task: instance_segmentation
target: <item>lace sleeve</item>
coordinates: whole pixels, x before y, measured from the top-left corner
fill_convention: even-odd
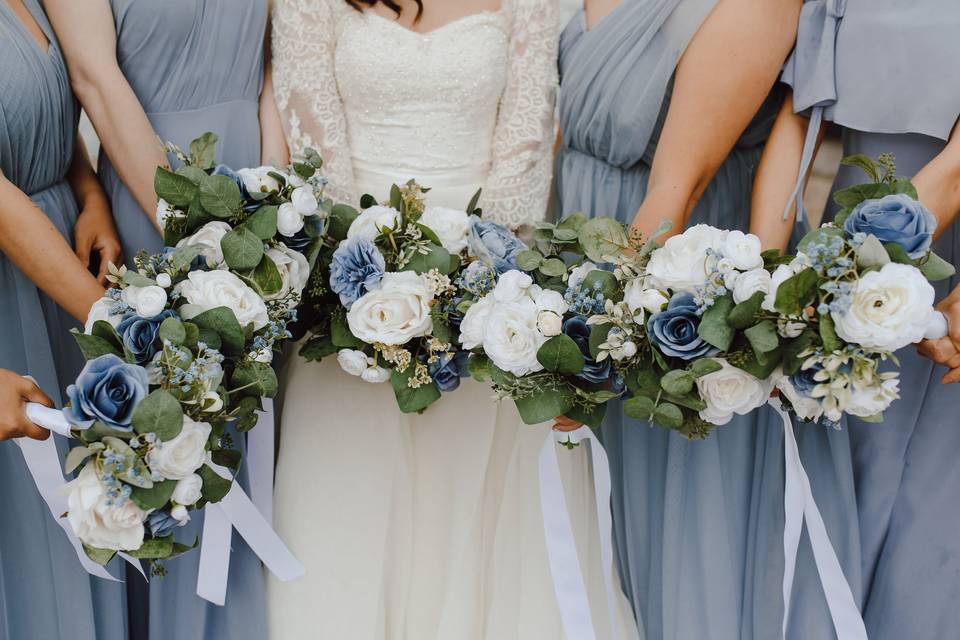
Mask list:
[[[555,103],[558,80],[557,75],[558,20],[555,0],[513,0],[513,9],[507,84],[501,99],[494,139],[492,168],[484,190],[482,203],[485,216],[515,229],[542,220],[545,215],[551,182]]]
[[[328,181],[327,194],[336,201],[355,203],[357,198],[343,106],[337,87],[334,68],[334,54],[337,38],[338,10],[331,5],[332,0],[275,0],[272,19],[272,59],[276,98],[288,144],[293,155],[308,147],[314,148],[324,160],[324,174]]]

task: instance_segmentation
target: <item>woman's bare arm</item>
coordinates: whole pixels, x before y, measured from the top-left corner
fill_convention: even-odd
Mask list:
[[[262,164],[282,167],[289,163],[289,153],[283,129],[281,116],[275,100],[273,85],[271,41],[271,25],[269,19],[265,34],[264,53],[264,72],[263,85],[260,97],[259,117],[261,130],[261,154]],[[272,0],[268,5],[268,15],[272,14]]]
[[[96,252],[98,260],[98,281],[105,287],[107,283],[106,278],[109,264],[121,265],[121,246],[107,198],[94,172],[81,139],[78,135],[73,161],[68,175],[68,179],[78,204],[79,214],[74,229],[74,240],[75,252],[81,263],[89,268],[92,264],[91,257]]]
[[[914,176],[913,182],[917,189],[920,200],[934,213],[938,220],[935,237],[939,237],[960,215],[960,122],[955,127],[945,148]]]

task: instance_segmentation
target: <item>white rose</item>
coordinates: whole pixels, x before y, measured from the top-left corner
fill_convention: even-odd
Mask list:
[[[87,545],[102,549],[130,551],[140,549],[145,533],[143,523],[147,515],[133,500],[126,500],[122,506],[108,505],[112,500],[108,497],[106,488],[97,475],[93,464],[86,464],[76,479],[68,483],[68,519],[76,535]]]
[[[278,245],[267,250],[265,255],[272,260],[280,273],[282,284],[281,289],[276,293],[263,296],[267,300],[282,299],[293,293],[301,293],[306,286],[310,273],[310,267],[306,258],[299,252],[282,245]]]
[[[200,312],[219,307],[227,307],[233,311],[242,328],[253,323],[254,331],[269,325],[269,316],[263,299],[252,289],[231,272],[222,270],[214,271],[193,271],[188,274],[188,279],[178,284],[175,290]]]
[[[155,213],[156,220],[161,228],[165,227],[167,223],[171,218],[184,217],[182,213],[174,208],[167,202],[163,198],[159,199]]]
[[[460,341],[464,349],[470,350],[483,346],[483,339],[488,317],[490,313],[497,304],[492,295],[488,295],[471,305],[465,314],[460,326]]]
[[[644,283],[642,279],[638,278],[629,282],[624,291],[624,301],[632,313],[636,314],[642,310],[652,314],[660,312],[669,300],[660,290],[651,288],[644,288]]]
[[[759,238],[752,234],[745,234],[740,231],[734,230],[727,233],[722,251],[725,260],[729,260],[733,267],[741,271],[747,271],[763,267],[763,259],[761,253],[761,243]]]
[[[201,497],[201,491],[203,482],[201,477],[196,474],[192,474],[184,478],[178,480],[171,497],[172,501],[180,505],[190,506],[195,504]]]
[[[191,475],[205,463],[207,455],[206,445],[212,429],[210,424],[203,422],[196,422],[188,416],[184,416],[182,430],[175,438],[165,442],[158,441],[147,454],[146,461],[152,471],[160,475],[165,479],[180,480]]]
[[[337,361],[341,368],[347,373],[353,376],[361,376],[368,367],[368,356],[363,352],[358,350],[348,349],[344,349],[337,352]]]
[[[317,211],[318,207],[318,203],[311,187],[307,186],[301,186],[294,189],[291,195],[291,202],[299,214],[304,217],[314,215]]]
[[[84,331],[87,334],[91,334],[94,323],[101,320],[105,321],[115,328],[118,326],[122,319],[122,315],[110,315],[110,308],[115,304],[114,300],[108,297],[104,297],[97,300],[91,307],[86,320]]]
[[[401,218],[399,211],[390,207],[386,207],[377,205],[364,210],[359,215],[351,224],[347,232],[347,239],[361,238],[373,241],[380,234],[382,229],[396,229],[400,222]]]
[[[228,223],[221,221],[213,221],[206,224],[190,236],[178,242],[177,247],[191,246],[201,244],[205,246],[201,254],[205,259],[208,266],[212,268],[226,268],[221,247],[221,239],[233,229]]]
[[[713,359],[721,365],[721,369],[699,377],[696,382],[701,397],[708,407],[699,412],[701,419],[715,425],[722,425],[728,423],[734,414],[745,415],[766,403],[772,389],[772,382],[758,379],[749,373],[731,365],[722,359]]]
[[[380,288],[365,294],[353,304],[347,315],[348,324],[353,335],[362,341],[371,344],[378,342],[387,345],[401,345],[416,337],[425,336],[431,332],[433,326],[430,311],[432,296],[423,278],[411,271],[385,273],[381,281]]]
[[[280,185],[277,180],[268,174],[275,171],[274,167],[263,166],[255,168],[245,168],[237,171],[248,193],[253,194],[267,194],[278,190]]]
[[[776,388],[789,400],[797,416],[804,420],[818,420],[823,413],[823,407],[820,400],[800,393],[796,389],[788,377],[783,374],[782,369],[778,368],[775,372],[772,377],[774,379]]]
[[[845,341],[871,349],[893,351],[923,339],[928,318],[935,296],[934,289],[918,269],[912,266],[896,263],[888,263],[879,270],[866,273],[854,285],[849,309],[844,313],[833,314],[837,334]]]
[[[304,225],[304,220],[293,204],[289,203],[283,203],[278,208],[277,214],[278,220],[277,225],[279,234],[288,237],[292,237],[302,229]]]
[[[463,211],[440,207],[427,207],[418,221],[433,231],[441,241],[441,245],[452,255],[458,255],[467,247],[470,228],[469,216]]]
[[[504,303],[515,302],[529,295],[529,291],[533,284],[532,278],[527,274],[518,270],[509,270],[500,276],[492,293],[495,300],[499,303]]]
[[[379,366],[371,366],[364,371],[361,375],[361,379],[369,383],[376,384],[383,383],[389,380],[391,376],[390,370]]]
[[[779,265],[772,274],[768,287],[768,292],[761,306],[764,310],[775,312],[775,305],[778,289],[781,284],[792,277],[797,272],[790,265]]]
[[[547,339],[537,328],[537,309],[530,299],[512,303],[497,304],[487,317],[487,326],[484,336],[483,348],[487,355],[496,366],[519,376],[544,369],[537,359],[537,352]]]
[[[141,318],[152,318],[158,315],[166,308],[167,300],[167,293],[162,287],[154,285],[144,287],[130,286],[123,289],[122,295],[123,301],[127,303]]]
[[[538,311],[542,312],[547,311],[552,312],[562,317],[568,311],[569,307],[563,295],[556,291],[548,289],[542,289],[536,294],[535,301]]]
[[[899,378],[889,378],[876,385],[872,385],[865,388],[855,388],[843,408],[846,413],[861,417],[870,417],[884,412],[894,400],[899,399]]]
[[[183,526],[190,521],[189,513],[185,506],[181,505],[177,505],[172,508],[170,512],[171,517],[178,521],[179,526]]]
[[[545,337],[552,337],[560,334],[562,330],[563,320],[561,316],[552,311],[540,311],[537,317],[537,328]]]
[[[584,263],[576,267],[570,271],[567,283],[568,287],[575,289],[577,289],[589,273],[598,269],[598,267],[593,263],[589,261],[585,261]]]
[[[734,301],[738,304],[747,300],[752,297],[755,293],[762,292],[766,294],[769,290],[771,285],[771,276],[769,272],[762,268],[756,268],[737,275],[733,284],[732,293]]]
[[[647,272],[651,279],[651,284],[659,288],[679,291],[692,292],[705,283],[708,275],[706,263],[707,249],[722,250],[726,232],[704,224],[700,224],[687,229],[683,234],[669,238],[662,247],[653,252],[647,267]]]

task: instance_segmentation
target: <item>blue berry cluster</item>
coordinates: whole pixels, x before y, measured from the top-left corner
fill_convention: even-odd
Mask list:
[[[595,282],[592,290],[582,286],[575,287],[568,287],[564,294],[564,299],[570,308],[570,311],[576,314],[586,316],[603,313],[605,305],[605,298],[602,292],[602,284],[599,282]]]

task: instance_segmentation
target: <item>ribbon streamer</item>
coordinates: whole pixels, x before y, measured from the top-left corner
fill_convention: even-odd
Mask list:
[[[275,447],[275,416],[273,398],[262,397],[262,402],[264,409],[258,415],[257,425],[247,435],[247,466],[250,484],[250,497],[267,522],[273,524],[273,479]]]
[[[613,575],[612,520],[610,509],[611,480],[606,452],[589,427],[583,426],[576,430],[566,433],[550,431],[542,447],[539,458],[539,478],[544,529],[548,558],[564,631],[568,640],[596,640],[589,601],[575,542],[561,477],[557,449],[559,444],[589,442],[591,456],[598,524],[600,532],[601,557],[606,589],[608,614],[614,639],[621,637],[616,615],[616,605]]]

